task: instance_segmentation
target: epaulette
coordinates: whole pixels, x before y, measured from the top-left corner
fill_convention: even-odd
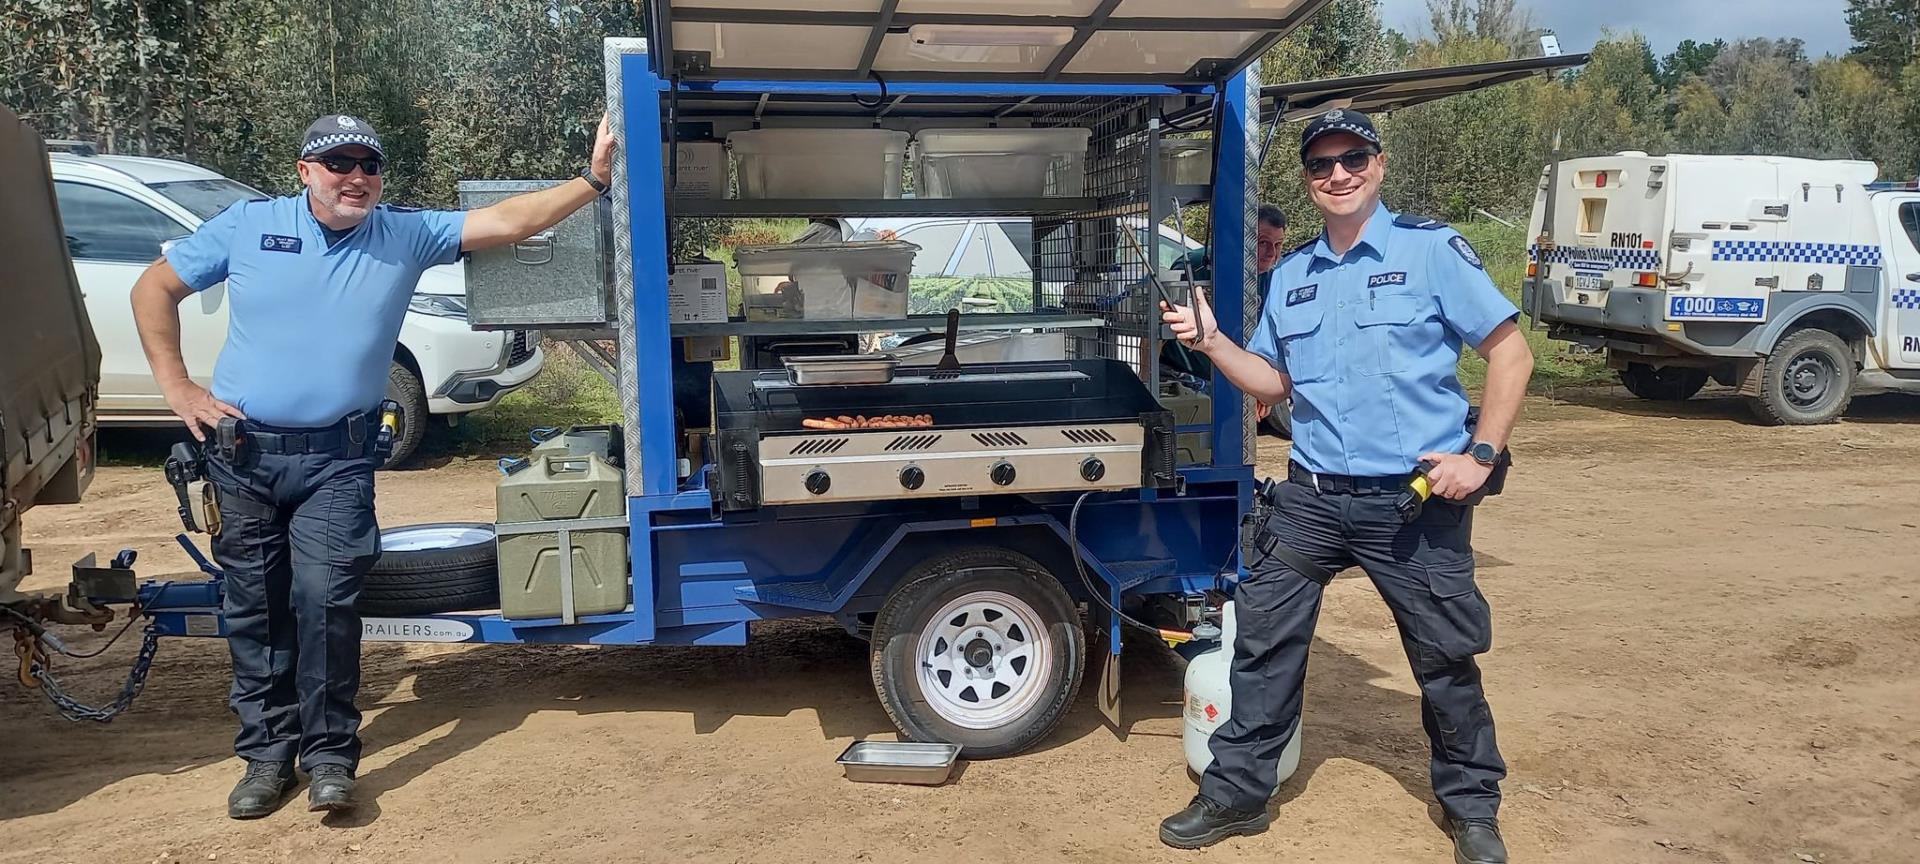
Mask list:
[[[1320,239],[1317,234],[1316,236],[1285,252],[1282,256],[1282,260],[1306,251],[1316,244]]]
[[[400,213],[423,212],[426,208],[397,205],[383,204],[380,207],[390,212]]]
[[[1402,214],[1395,217],[1393,224],[1398,227],[1426,230],[1437,230],[1448,227],[1444,222],[1426,217],[1409,214]]]

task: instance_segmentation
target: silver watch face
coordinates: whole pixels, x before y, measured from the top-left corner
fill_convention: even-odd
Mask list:
[[[1482,442],[1473,445],[1469,453],[1475,460],[1485,464],[1492,464],[1497,458],[1497,451],[1489,444]]]

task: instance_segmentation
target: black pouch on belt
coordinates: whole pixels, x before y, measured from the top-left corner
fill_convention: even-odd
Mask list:
[[[221,459],[229,465],[235,467],[246,467],[252,454],[245,431],[240,427],[240,422],[236,417],[222,417],[216,425],[214,445]]]

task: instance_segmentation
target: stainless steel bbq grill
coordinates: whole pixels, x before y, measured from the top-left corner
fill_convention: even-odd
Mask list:
[[[885,384],[795,385],[780,371],[714,374],[715,458],[714,499],[721,510],[749,510],[765,505],[1138,488],[1170,488],[1174,483],[1174,416],[1161,407],[1129,365],[1113,360],[1096,359],[968,367],[950,378],[926,370],[899,375]],[[932,426],[879,429],[811,429],[802,421],[860,416],[932,416]]]

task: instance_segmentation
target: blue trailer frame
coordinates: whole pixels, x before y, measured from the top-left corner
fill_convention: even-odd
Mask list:
[[[1076,496],[1067,493],[764,507],[749,512],[718,512],[701,472],[678,476],[673,377],[684,372],[667,308],[669,208],[661,147],[626,146],[614,169],[613,213],[627,491],[627,517],[571,526],[576,530],[616,527],[629,531],[632,604],[621,612],[535,620],[507,619],[497,612],[364,619],[368,640],[521,644],[640,645],[742,645],[756,620],[830,615],[857,635],[873,618],[906,565],[932,548],[959,543],[1016,548],[1045,561],[1076,601],[1094,600],[1073,577],[1076,555],[1116,608],[1158,594],[1190,599],[1218,585],[1237,565],[1237,526],[1253,495],[1254,404],[1216,372],[1212,384],[1212,412],[1206,424],[1180,428],[1211,435],[1212,463],[1179,468],[1179,487],[1096,494],[1086,501],[1077,538],[1069,538],[1068,517]],[[889,96],[967,97],[989,112],[1036,99],[1188,97],[1189,104],[1222,99],[1210,204],[1214,243],[1213,306],[1222,311],[1221,335],[1241,342],[1257,308],[1252,267],[1255,161],[1260,143],[1257,62],[1220,84],[897,83],[886,87]],[[642,39],[608,39],[606,52],[610,117],[623,142],[666,140],[664,113],[676,99],[709,94],[803,94],[878,97],[882,84],[854,81],[681,81],[660,77]],[[221,577],[202,559],[208,582],[148,582],[140,592],[140,608],[162,636],[224,636]],[[1120,654],[1122,623],[1094,602],[1111,655]]]

